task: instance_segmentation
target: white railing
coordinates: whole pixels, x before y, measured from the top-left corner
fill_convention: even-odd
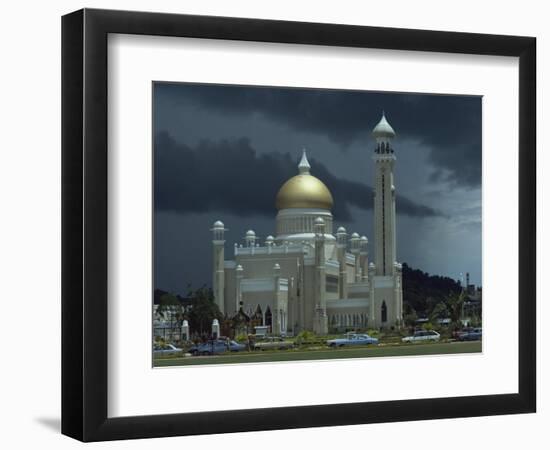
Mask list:
[[[252,246],[248,247],[240,246],[234,246],[234,255],[263,255],[274,254],[276,255],[292,253],[297,253],[302,254],[307,253],[308,249],[305,245],[301,244],[297,244],[293,243],[293,244],[272,245],[266,246]]]

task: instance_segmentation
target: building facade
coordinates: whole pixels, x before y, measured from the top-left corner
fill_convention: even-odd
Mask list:
[[[376,143],[373,156],[375,162],[374,189],[374,261],[369,262],[369,240],[355,232],[350,236],[343,226],[334,231],[334,219],[331,211],[334,203],[332,194],[323,182],[312,175],[305,151],[298,166],[298,174],[284,183],[278,192],[275,203],[277,211],[275,236],[268,236],[261,243],[253,230],[246,231],[243,244],[234,244],[231,259],[226,259],[224,234],[226,230],[222,221],[216,221],[211,229],[213,236],[213,289],[215,300],[222,312],[231,317],[240,311],[261,316],[263,325],[269,326],[273,334],[297,333],[303,330],[310,330],[320,334],[346,329],[398,327],[402,324],[403,302],[401,265],[396,259],[396,222],[394,168],[396,158],[392,144],[395,133],[383,114],[372,133]]]

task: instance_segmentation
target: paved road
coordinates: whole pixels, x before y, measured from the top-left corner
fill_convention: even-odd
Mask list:
[[[265,362],[311,360],[335,359],[344,358],[356,358],[425,355],[471,353],[481,352],[481,341],[473,342],[434,343],[424,344],[410,344],[394,346],[353,347],[334,349],[325,349],[304,351],[296,350],[287,350],[268,352],[248,352],[209,356],[155,359],[154,363],[155,367],[218,364],[251,363]]]

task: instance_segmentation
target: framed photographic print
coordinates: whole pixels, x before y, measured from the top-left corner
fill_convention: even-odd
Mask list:
[[[535,38],[523,37],[86,9],[62,17],[63,188],[62,433],[84,441],[91,441],[535,412],[535,130]],[[170,399],[158,392],[170,390]]]

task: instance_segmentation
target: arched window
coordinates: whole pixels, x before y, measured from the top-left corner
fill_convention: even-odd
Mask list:
[[[267,306],[265,314],[265,326],[267,326],[271,327],[272,325],[272,313],[269,306]]]
[[[259,304],[258,304],[256,309],[254,313],[251,318],[251,319],[253,322],[252,326],[259,325],[263,325],[263,315],[262,310]]]
[[[383,301],[381,309],[381,319],[382,323],[388,322],[387,321],[387,308],[386,303],[387,302]]]

